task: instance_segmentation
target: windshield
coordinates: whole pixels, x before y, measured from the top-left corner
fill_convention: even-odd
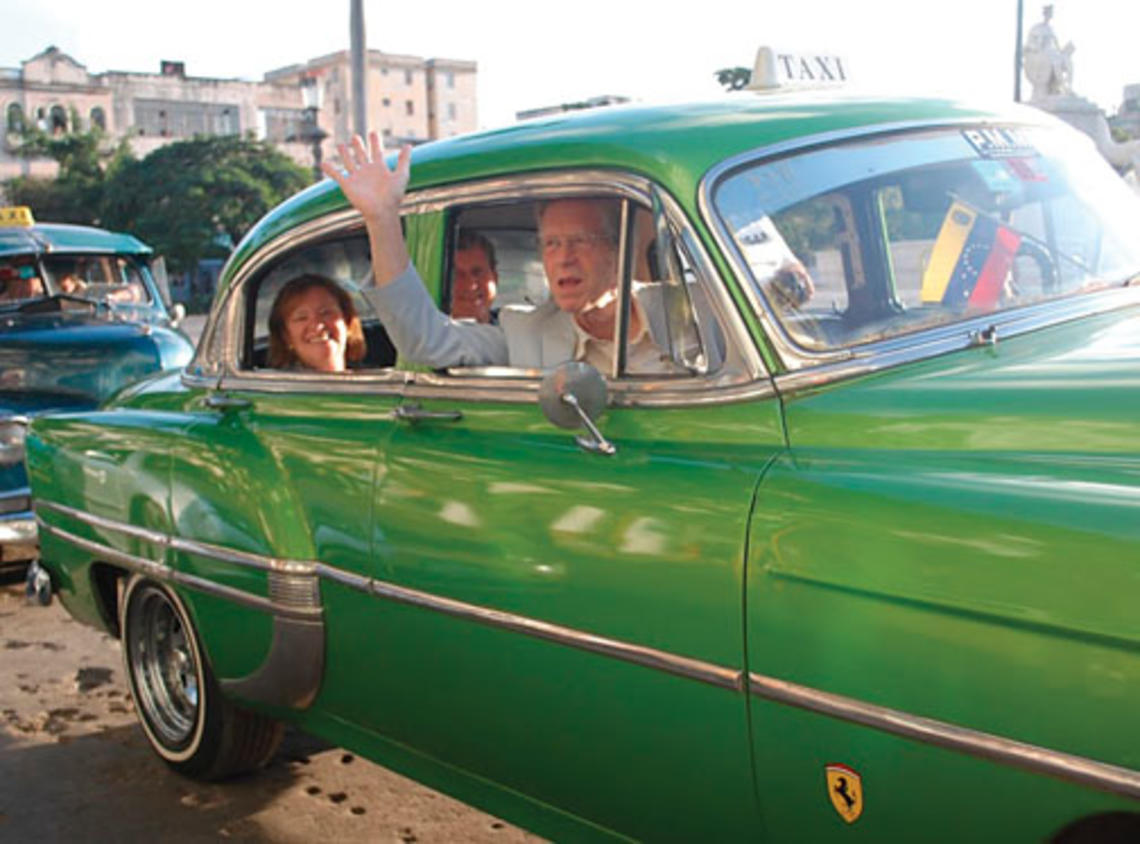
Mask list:
[[[142,275],[142,266],[134,256],[116,255],[44,255],[39,257],[27,256],[0,258],[0,307],[6,303],[43,299],[58,295],[113,305],[144,305],[150,303],[151,297]]]
[[[825,350],[874,341],[936,325],[1119,284],[1140,272],[1140,240],[1134,235],[1140,200],[1082,137],[1070,131],[986,127],[918,132],[832,146],[738,169],[717,184],[713,202],[769,307],[795,343],[812,350]]]

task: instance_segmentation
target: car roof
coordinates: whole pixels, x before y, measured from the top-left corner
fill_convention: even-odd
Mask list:
[[[705,102],[663,105],[621,105],[569,112],[425,144],[413,149],[409,198],[420,189],[526,172],[578,168],[612,168],[638,173],[656,181],[685,202],[694,202],[702,178],[713,166],[735,155],[834,133],[979,122],[1055,123],[1038,109],[1010,104],[979,106],[948,99],[860,96],[824,91],[766,94],[743,91]],[[220,284],[226,285],[235,267],[262,244],[308,219],[349,206],[335,182],[326,179],[285,201],[256,224],[239,244]]]
[[[80,253],[151,254],[153,249],[129,234],[111,232],[92,227],[66,224],[38,223],[28,226],[0,226],[0,257],[57,253]]]

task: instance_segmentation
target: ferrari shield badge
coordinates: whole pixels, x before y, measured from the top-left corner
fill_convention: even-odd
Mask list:
[[[863,794],[860,775],[853,769],[843,764],[833,763],[826,766],[826,782],[829,799],[840,816],[848,823],[854,823],[861,815],[863,808]]]

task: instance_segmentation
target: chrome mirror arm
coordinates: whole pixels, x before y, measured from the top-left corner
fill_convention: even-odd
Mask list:
[[[563,393],[560,398],[563,404],[570,406],[577,414],[589,433],[590,437],[580,436],[576,437],[576,441],[580,447],[589,452],[610,456],[616,454],[616,447],[604,437],[589,416],[581,406],[577,398],[571,393]]]

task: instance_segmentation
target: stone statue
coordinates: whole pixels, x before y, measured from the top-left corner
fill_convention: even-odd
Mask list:
[[[1131,170],[1134,178],[1140,173],[1140,139],[1119,144],[1112,138],[1107,120],[1102,110],[1091,101],[1074,93],[1072,86],[1072,55],[1075,48],[1071,42],[1061,47],[1051,25],[1053,5],[1043,6],[1043,20],[1031,28],[1024,46],[1022,62],[1024,73],[1033,86],[1030,102],[1034,106],[1052,114],[1089,136],[1103,156],[1122,174]]]
[[[1023,69],[1032,86],[1031,101],[1038,102],[1048,97],[1068,95],[1072,93],[1072,55],[1075,49],[1071,41],[1062,48],[1052,28],[1053,5],[1043,6],[1043,20],[1030,29],[1023,51]]]

